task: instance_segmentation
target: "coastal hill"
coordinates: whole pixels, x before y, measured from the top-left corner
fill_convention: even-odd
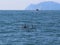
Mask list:
[[[38,4],[34,5],[35,4],[30,4],[29,6],[24,9],[26,10],[33,10],[37,9],[42,10],[60,10],[60,4],[55,2],[49,1],[47,2],[42,2]]]

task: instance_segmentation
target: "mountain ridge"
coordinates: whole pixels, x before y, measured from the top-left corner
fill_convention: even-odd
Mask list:
[[[37,9],[42,10],[60,10],[60,3],[52,2],[53,1],[49,1],[47,2],[42,2],[38,4],[34,5],[35,4],[32,4],[25,8],[27,10],[33,10]]]

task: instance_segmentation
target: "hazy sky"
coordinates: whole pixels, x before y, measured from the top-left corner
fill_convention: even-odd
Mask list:
[[[48,1],[52,1],[60,3],[60,1],[58,0],[0,0],[0,10],[24,10],[25,8],[26,7],[31,4],[37,4],[41,2]]]

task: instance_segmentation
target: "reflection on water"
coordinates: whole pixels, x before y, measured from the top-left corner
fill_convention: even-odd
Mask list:
[[[60,11],[37,11],[39,12],[33,11],[0,11],[0,45],[60,45]]]

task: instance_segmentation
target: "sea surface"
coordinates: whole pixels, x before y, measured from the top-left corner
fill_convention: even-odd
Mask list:
[[[31,11],[27,10],[20,10],[22,11],[18,10],[0,10],[0,45],[60,45],[60,11],[56,10],[56,11],[51,10],[49,11],[45,10],[47,11],[43,11],[41,10],[42,11],[37,11],[31,10],[33,11],[29,10]]]

